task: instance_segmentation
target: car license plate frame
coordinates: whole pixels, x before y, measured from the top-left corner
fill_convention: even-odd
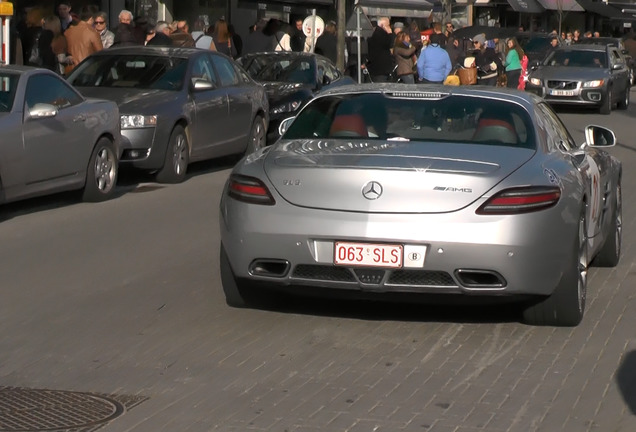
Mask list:
[[[404,246],[400,244],[369,243],[347,242],[341,242],[339,241],[334,243],[334,264],[344,266],[368,267],[387,268],[402,268],[404,264]]]
[[[573,90],[551,90],[550,93],[553,96],[566,96],[564,97],[571,96],[575,96],[575,91]]]

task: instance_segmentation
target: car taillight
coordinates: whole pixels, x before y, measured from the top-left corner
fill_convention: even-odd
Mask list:
[[[275,201],[265,184],[256,178],[239,175],[231,175],[228,186],[228,192],[229,196],[237,200],[254,204],[269,205],[274,205]]]
[[[559,187],[525,187],[519,188],[508,189],[498,193],[492,197],[475,212],[483,215],[494,214],[515,214],[524,213],[542,210],[553,206],[559,201],[561,194]]]

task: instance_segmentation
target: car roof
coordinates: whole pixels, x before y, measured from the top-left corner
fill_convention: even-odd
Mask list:
[[[557,47],[555,50],[564,51],[586,51],[607,52],[607,45],[601,44],[592,44],[576,43],[578,44]]]
[[[21,74],[29,71],[37,69],[31,66],[27,66],[11,64],[7,65],[8,64],[0,64],[0,71],[5,72],[11,72]]]
[[[491,99],[498,99],[504,101],[521,104],[529,110],[534,104],[543,101],[540,97],[530,92],[522,92],[515,89],[502,88],[486,86],[450,86],[430,84],[413,87],[398,83],[367,83],[363,84],[349,84],[340,86],[320,92],[318,97],[322,97],[332,95],[339,95],[369,93],[391,93],[406,97],[424,97],[428,95],[435,97],[438,95],[454,95],[480,97]]]
[[[187,58],[195,54],[207,51],[202,49],[194,48],[175,47],[163,46],[124,46],[122,47],[113,47],[93,53],[92,56],[109,55],[144,54],[161,56],[172,57]]]

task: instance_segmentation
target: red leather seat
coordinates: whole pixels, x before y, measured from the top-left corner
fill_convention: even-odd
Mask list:
[[[339,137],[368,137],[368,132],[367,127],[361,115],[357,114],[344,114],[342,115],[337,115],[334,119],[330,129],[330,136]]]
[[[500,142],[506,144],[518,144],[518,138],[514,126],[505,120],[490,118],[484,118],[479,120],[477,127],[472,139],[473,141],[484,142],[491,141]]]

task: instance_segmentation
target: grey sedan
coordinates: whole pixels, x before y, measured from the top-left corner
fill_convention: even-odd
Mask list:
[[[525,322],[543,325],[578,325],[585,310],[588,265],[615,266],[620,258],[622,224],[621,163],[604,149],[615,144],[614,132],[599,126],[587,126],[585,144],[576,143],[551,107],[535,95],[511,90],[466,86],[424,86],[414,90],[398,84],[342,87],[322,93],[307,104],[295,118],[281,123],[282,138],[274,145],[246,157],[233,168],[220,202],[221,277],[228,304],[241,307],[265,298],[266,288],[325,295],[341,292],[379,299],[387,297],[405,299],[406,293],[451,298],[523,301]]]
[[[125,47],[101,51],[88,57],[68,76],[68,81],[86,96],[106,98],[116,102],[120,108],[123,143],[122,165],[156,172],[158,182],[176,183],[184,180],[188,164],[194,161],[209,159],[231,154],[249,152],[264,146],[268,121],[268,104],[265,90],[257,84],[231,59],[219,53],[206,50],[160,47]]]
[[[119,112],[115,103],[106,100],[86,99],[57,75],[47,70],[16,66],[0,66],[0,129],[2,136],[0,147],[0,202],[6,202],[68,190],[83,189],[83,198],[88,201],[100,201],[112,197],[117,179],[120,136]]]
[[[602,114],[609,114],[615,104],[620,109],[627,109],[630,101],[630,69],[617,47],[600,45],[575,44],[570,46],[560,47],[551,52],[537,69],[530,72],[525,89],[542,97],[551,104],[568,104],[597,107]]]

